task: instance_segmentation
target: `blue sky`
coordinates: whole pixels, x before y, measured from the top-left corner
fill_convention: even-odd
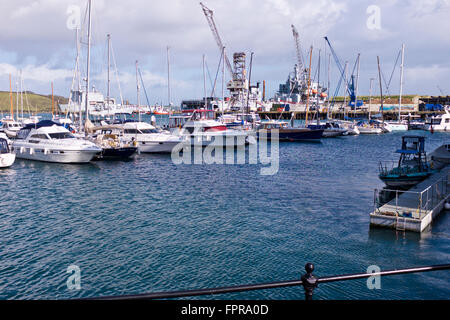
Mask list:
[[[376,55],[380,56],[383,72],[389,78],[402,43],[405,43],[405,69],[404,94],[440,94],[438,85],[445,94],[450,94],[450,62],[448,57],[450,50],[450,0],[383,0],[379,1],[309,0],[204,0],[205,5],[214,10],[215,19],[230,59],[235,51],[254,52],[252,79],[256,81],[266,80],[267,96],[272,97],[280,82],[284,82],[296,61],[295,50],[290,25],[294,24],[299,31],[304,56],[312,44],[313,48],[313,67],[317,66],[318,49],[322,51],[322,61],[327,61],[323,36],[327,35],[341,60],[353,64],[358,53],[361,53],[360,94],[368,94],[370,78],[377,78]],[[104,92],[106,83],[106,33],[111,34],[119,75],[120,83],[125,99],[136,102],[135,61],[139,60],[150,102],[167,102],[167,78],[166,47],[171,46],[171,78],[173,103],[179,103],[181,99],[202,98],[203,92],[202,56],[205,53],[210,72],[214,78],[220,54],[198,1],[185,0],[145,1],[93,0],[93,36],[92,79],[98,89]],[[56,94],[67,96],[70,88],[75,57],[75,31],[67,28],[68,6],[80,6],[83,21],[87,0],[22,0],[12,1],[0,0],[0,90],[9,90],[9,72],[16,79],[18,69],[22,69],[26,89],[41,93],[50,93],[53,80]],[[372,15],[366,11],[372,4],[380,9],[380,29],[368,28],[367,21]],[[397,94],[399,89],[399,68],[396,67],[390,89],[392,94]],[[338,75],[334,61],[331,65],[331,91],[334,92]],[[119,96],[115,78],[113,78],[113,94]],[[322,64],[322,79],[326,78],[326,64]],[[146,102],[143,93],[140,100]],[[85,45],[82,49],[85,58]]]

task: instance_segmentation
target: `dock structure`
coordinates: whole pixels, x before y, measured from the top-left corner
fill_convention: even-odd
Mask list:
[[[379,227],[392,228],[397,230],[406,231],[423,232],[439,214],[443,211],[445,203],[450,199],[450,164],[428,178],[407,191],[383,189],[381,190],[376,189],[374,193],[374,211],[370,213],[370,225]],[[387,202],[383,201],[390,194],[393,199]]]

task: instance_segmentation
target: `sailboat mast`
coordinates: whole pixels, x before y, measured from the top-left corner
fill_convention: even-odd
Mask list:
[[[384,124],[384,114],[383,101],[382,84],[381,75],[380,64],[380,60],[378,55],[377,57],[378,71],[379,75],[380,93],[381,105],[382,121]]]
[[[306,106],[305,125],[306,127],[308,124],[308,120],[309,102],[310,91],[311,79],[311,70],[312,56],[312,52],[313,48],[311,45],[310,52],[310,57],[308,73],[307,94]]]
[[[321,51],[319,48],[318,66],[318,72],[317,89],[316,105],[317,119],[317,124],[321,124],[320,123],[319,101],[320,97],[319,93],[320,79],[320,66],[321,60],[320,62],[321,55]]]
[[[110,34],[108,34],[107,37],[108,46],[107,59],[108,66],[107,69],[107,107],[109,112],[110,110]]]
[[[354,114],[356,117],[356,112],[358,101],[358,97],[359,81],[360,63],[360,53],[358,53],[357,60],[358,61],[357,66],[357,72],[355,86],[355,101],[354,110]]]
[[[52,98],[52,104],[51,109],[52,117],[52,121],[54,118],[54,91],[53,82],[51,82]]]
[[[224,87],[225,77],[225,47],[223,47],[222,56],[222,114],[224,113],[225,107]]]
[[[370,82],[369,95],[369,108],[368,117],[370,121],[371,118],[371,109],[372,95],[372,91],[374,78],[370,78]]]
[[[140,88],[138,74],[138,62],[136,59],[136,77],[137,95],[137,107],[139,122],[141,122],[141,118],[140,103]]]
[[[13,102],[12,85],[11,74],[9,74],[10,90],[10,109],[11,119],[14,120],[14,113]]]
[[[402,96],[403,86],[403,80],[404,62],[404,50],[405,46],[406,45],[402,44],[401,55],[400,75],[400,84],[399,103],[399,116],[398,120],[400,124],[401,116]]]
[[[347,105],[347,100],[348,84],[348,80],[347,82],[348,76],[348,61],[345,62],[344,71],[344,80],[345,84],[344,97],[344,119],[345,117],[345,112]]]
[[[205,111],[207,108],[207,103],[206,82],[205,65],[205,56],[203,53],[202,60],[203,75],[204,93],[204,105]]]
[[[170,81],[170,60],[169,51],[170,47],[168,45],[167,48],[167,70],[168,88],[168,105],[170,108],[171,100]]]
[[[17,79],[16,81],[16,117],[18,121],[19,119],[19,83]]]
[[[251,113],[250,112],[250,107],[249,102],[250,98],[251,84],[251,80],[252,68],[253,58],[254,52],[251,52],[250,64],[249,75],[249,80],[247,96],[247,114]]]
[[[24,119],[23,106],[23,81],[22,70],[20,70],[20,91],[21,107],[21,111],[22,119]]]
[[[86,84],[85,105],[85,136],[87,136],[88,132],[87,133],[86,127],[88,120],[88,108],[89,100],[88,102],[89,93],[90,81],[89,83],[90,67],[90,56],[91,34],[91,0],[88,0],[88,29],[87,50],[87,63],[86,80]]]

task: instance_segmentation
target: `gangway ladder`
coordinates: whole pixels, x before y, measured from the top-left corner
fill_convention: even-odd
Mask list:
[[[396,220],[396,224],[395,227],[397,231],[405,231],[406,229],[406,217],[402,217],[397,214]]]

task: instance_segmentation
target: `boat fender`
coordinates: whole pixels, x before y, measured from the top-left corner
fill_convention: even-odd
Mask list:
[[[29,150],[30,155],[34,154],[34,150],[35,149],[31,148]]]
[[[50,153],[49,150],[50,149],[44,149],[44,154],[47,155]]]
[[[24,148],[26,147],[20,147],[20,153],[24,153],[26,149]]]
[[[446,210],[450,210],[450,203],[449,202],[445,202],[444,206]]]

